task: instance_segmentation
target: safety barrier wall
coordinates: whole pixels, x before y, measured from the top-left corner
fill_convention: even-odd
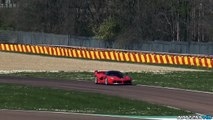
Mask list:
[[[5,51],[18,52],[25,53],[40,54],[54,56],[70,57],[75,58],[89,59],[98,60],[108,60],[125,62],[142,63],[164,64],[181,65],[195,66],[202,67],[213,68],[213,57],[207,56],[197,56],[183,55],[167,54],[153,53],[149,53],[136,51],[132,51],[112,50],[103,49],[83,48],[72,47],[52,46],[33,45],[13,44],[0,44],[0,51]]]

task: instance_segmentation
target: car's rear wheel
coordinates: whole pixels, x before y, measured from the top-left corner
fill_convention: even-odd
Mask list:
[[[98,84],[98,79],[99,78],[95,77],[95,84]]]
[[[106,78],[105,81],[105,85],[108,85],[108,78]]]

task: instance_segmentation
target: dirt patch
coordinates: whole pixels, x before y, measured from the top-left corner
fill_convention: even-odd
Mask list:
[[[194,69],[178,68],[173,67],[157,66],[153,65],[137,64],[127,63],[109,62],[101,61],[89,60],[85,60],[66,58],[61,58],[44,56],[34,55],[22,54],[14,53],[0,52],[0,72],[14,71],[18,72],[19,71],[91,71],[91,72],[95,70],[118,70],[126,72],[138,72],[142,71],[149,72],[161,72],[182,71],[199,71]]]

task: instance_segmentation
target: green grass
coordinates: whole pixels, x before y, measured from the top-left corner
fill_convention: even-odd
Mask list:
[[[134,100],[130,100],[122,98],[109,96],[100,94],[82,92],[70,91],[55,89],[36,87],[24,86],[20,85],[0,84],[0,109],[4,109],[27,110],[35,110],[62,111],[82,113],[110,114],[125,115],[141,115],[145,116],[162,115],[170,116],[185,115],[194,114],[192,113],[177,109],[170,108],[162,106],[151,104],[144,102]]]
[[[170,87],[195,90],[213,92],[213,72],[209,71],[201,72],[196,72],[192,71],[194,72],[181,72],[161,73],[155,73],[147,72],[149,73],[144,72],[136,73],[128,73],[128,75],[132,77],[134,81],[133,82],[134,84],[151,85],[157,86]],[[45,78],[49,79],[66,80],[82,80],[93,81],[94,77],[93,73],[89,72],[55,72],[57,73],[41,72],[35,73],[21,72],[21,73],[1,74],[0,75],[1,76],[10,76],[14,77],[31,78]]]
[[[207,72],[174,72],[161,74],[159,73],[129,73],[130,76],[135,79],[134,83],[137,84],[150,85],[157,86],[170,87],[186,89],[197,90],[202,91],[206,91],[213,92],[213,72],[209,72],[211,71]]]
[[[94,76],[92,72],[65,72],[62,71],[58,72],[20,72],[16,73],[4,74],[0,74],[0,76],[8,76],[12,77],[29,78],[45,78],[49,79],[66,80],[85,80],[90,81],[94,80]]]

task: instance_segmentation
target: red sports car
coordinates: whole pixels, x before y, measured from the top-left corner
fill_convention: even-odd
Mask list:
[[[130,85],[132,84],[132,80],[131,77],[123,75],[124,74],[119,71],[97,71],[97,70],[94,72],[95,76],[95,83],[98,84],[106,84],[104,85],[113,84],[130,84]]]

